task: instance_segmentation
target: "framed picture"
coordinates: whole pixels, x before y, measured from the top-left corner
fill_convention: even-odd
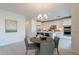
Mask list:
[[[17,32],[17,21],[8,19],[5,19],[5,32]]]

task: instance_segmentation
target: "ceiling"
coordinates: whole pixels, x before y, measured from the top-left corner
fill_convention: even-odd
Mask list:
[[[68,4],[54,3],[0,3],[0,9],[8,10],[9,11],[17,13],[23,15],[27,17],[29,17],[33,18],[38,16],[38,14],[47,14],[48,16],[48,18],[49,20],[54,19],[60,17],[70,16],[70,12],[68,6]]]

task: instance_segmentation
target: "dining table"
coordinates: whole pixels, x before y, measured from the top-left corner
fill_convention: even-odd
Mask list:
[[[53,52],[55,45],[54,40],[50,37],[42,37],[36,38],[38,37],[34,37],[30,39],[31,41],[35,43],[39,43],[40,44],[40,48],[39,53],[41,55],[52,55],[53,53]]]

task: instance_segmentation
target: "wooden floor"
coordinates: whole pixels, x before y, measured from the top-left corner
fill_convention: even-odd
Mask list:
[[[0,55],[26,55],[26,52],[25,45],[24,41],[21,42],[12,44],[0,47]],[[61,39],[59,45],[59,49],[60,55],[77,55],[77,54],[72,52],[71,49],[71,40],[67,39],[65,40]],[[35,50],[29,50],[28,53],[28,55],[35,55]],[[54,54],[55,55],[57,55],[56,51]]]

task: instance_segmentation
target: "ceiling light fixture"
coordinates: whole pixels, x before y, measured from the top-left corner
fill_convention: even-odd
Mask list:
[[[44,14],[40,14],[37,16],[37,20],[39,20],[44,21],[48,19],[48,18],[47,14],[42,15]]]

